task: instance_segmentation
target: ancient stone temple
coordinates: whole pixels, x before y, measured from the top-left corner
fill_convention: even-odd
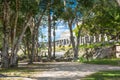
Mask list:
[[[88,44],[102,42],[107,42],[108,40],[108,38],[106,34],[103,36],[100,35],[102,34],[96,35],[92,35],[92,36],[88,34],[87,34],[83,36],[80,36],[79,41],[80,41],[80,45]],[[55,41],[56,46],[66,46],[71,45],[70,36],[70,32],[68,31],[66,31],[62,33],[60,37],[60,38]],[[75,42],[76,40],[75,33],[74,35],[73,33],[74,37]],[[103,39],[103,40],[102,41],[102,39]]]

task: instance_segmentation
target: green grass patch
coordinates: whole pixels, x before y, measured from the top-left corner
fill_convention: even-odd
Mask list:
[[[84,80],[120,80],[120,70],[114,70],[110,71],[101,71],[88,76],[84,78],[81,79]]]
[[[120,66],[120,58],[115,58],[117,59],[98,59],[87,61],[83,61],[83,63],[94,64],[100,64],[107,65]]]
[[[71,48],[73,47],[71,46],[57,46],[56,49],[56,51],[59,51],[57,52],[62,51],[66,51],[70,49]]]
[[[34,72],[34,70],[30,69],[27,68],[29,67],[17,67],[19,68],[14,68],[4,69],[0,69],[0,73],[7,72]]]
[[[12,69],[14,68],[4,69],[0,69],[0,74],[7,76],[21,76],[28,77],[33,74],[34,74],[35,71],[36,70],[32,69],[25,67],[19,67],[21,68],[16,68]]]
[[[51,68],[46,66],[48,65],[40,64],[34,64],[30,65],[26,64],[27,65],[22,65],[22,67],[14,68],[7,68],[9,69],[0,68],[0,74],[4,75],[5,76],[16,76],[25,77],[29,77],[33,76],[33,75],[41,72],[47,70],[47,68]]]

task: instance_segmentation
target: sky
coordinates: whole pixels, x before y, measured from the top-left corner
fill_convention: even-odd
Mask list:
[[[56,32],[55,30],[56,36],[55,37],[57,41],[59,39],[61,34],[64,32],[69,31],[69,29],[67,25],[68,24],[65,24],[62,20],[60,23],[59,21],[56,25]],[[40,35],[39,40],[41,42],[45,42],[48,41],[48,27],[43,27],[45,28],[41,27],[41,31],[42,33],[45,37],[43,40]],[[52,35],[52,39],[53,37],[53,30],[52,28],[52,34],[51,32]]]
[[[56,25],[57,28],[55,32],[56,32],[56,36],[55,37],[57,41],[60,37],[61,33],[68,31],[69,31],[68,25],[64,22],[62,21],[58,21]],[[42,26],[40,29],[42,34],[46,37],[45,38],[41,38],[41,37],[40,35],[39,40],[40,42],[44,42],[48,41],[48,28],[46,27],[43,28]],[[73,2],[75,3],[71,5],[67,4],[66,5],[67,7],[71,7],[73,10],[75,8],[77,4],[76,0],[68,0]],[[53,28],[52,31],[51,35],[52,33],[52,41],[53,39]],[[76,25],[73,25],[73,29],[75,26]]]

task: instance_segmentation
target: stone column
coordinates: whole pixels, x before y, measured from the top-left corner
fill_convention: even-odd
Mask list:
[[[108,41],[107,35],[105,33],[104,38],[105,39],[103,40]]]
[[[83,39],[84,39],[84,44],[86,44],[86,40],[85,35]]]
[[[64,38],[64,45],[66,45],[66,40]]]
[[[81,35],[79,39],[79,43],[81,46]]]
[[[89,34],[88,38],[90,44],[91,42],[91,36]]]
[[[60,47],[60,41],[59,39],[58,44]]]
[[[96,41],[96,36],[93,36],[94,40],[93,42],[95,43]]]
[[[84,43],[84,37],[82,37],[82,46]]]
[[[89,36],[87,34],[85,38],[86,44],[90,43],[89,42]]]
[[[99,34],[99,42],[101,42],[102,36],[101,38],[101,34]]]

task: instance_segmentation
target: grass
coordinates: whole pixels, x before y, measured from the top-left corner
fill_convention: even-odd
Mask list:
[[[24,65],[21,67],[16,68],[12,68],[4,69],[0,68],[0,74],[4,75],[5,76],[19,77],[17,76],[21,77],[30,77],[34,74],[40,73],[41,72],[46,70],[48,70],[46,69],[50,67],[44,67],[47,65],[41,64],[33,64],[31,65]]]
[[[109,71],[100,71],[98,72],[83,78],[81,79],[84,80],[120,80],[120,70],[113,70]],[[83,59],[81,59],[83,63],[93,64],[106,65],[119,66],[120,66],[120,58],[116,58],[114,59],[98,59],[87,61]]]
[[[93,74],[86,77],[82,78],[82,80],[120,80],[120,70],[115,71],[117,70],[113,70],[111,71],[101,71]]]
[[[71,46],[57,46],[56,49],[56,51],[66,51],[70,49],[71,48],[73,47]]]
[[[16,68],[12,69],[14,68],[4,69],[0,69],[0,74],[7,76],[17,76],[28,77],[33,74],[34,74],[35,70],[33,69],[29,69],[26,67],[27,68],[23,67],[25,68],[19,67],[21,68]]]
[[[87,61],[83,61],[83,63],[94,64],[98,64],[107,65],[120,66],[120,58],[117,58],[113,59],[98,59]]]

